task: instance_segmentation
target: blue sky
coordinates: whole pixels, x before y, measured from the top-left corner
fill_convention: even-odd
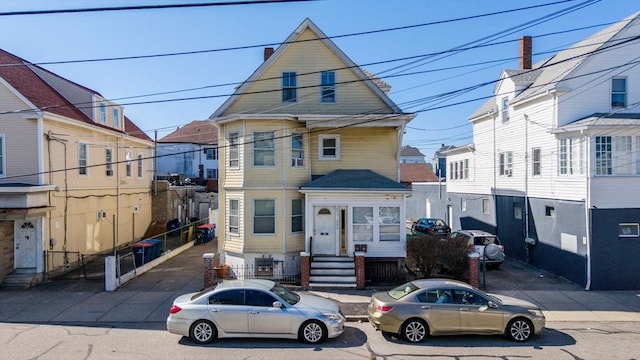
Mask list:
[[[142,59],[41,65],[52,71],[125,105],[125,114],[153,138],[156,129],[160,138],[190,121],[207,119],[233,91],[233,87],[216,85],[243,82],[263,61],[263,48],[254,46],[281,42],[308,16],[330,37],[413,25],[430,24],[398,30],[335,38],[334,42],[355,62],[383,79],[392,86],[389,96],[406,112],[420,112],[405,131],[404,144],[417,147],[430,159],[441,144],[462,145],[472,141],[471,126],[466,119],[486,100],[472,100],[491,95],[493,88],[491,84],[452,98],[443,98],[442,94],[496,80],[502,68],[518,68],[518,39],[526,34],[533,37],[534,63],[602,29],[608,23],[618,21],[640,10],[640,0],[531,0],[527,1],[481,0],[326,0],[275,4],[220,6],[186,8],[16,16],[0,16],[0,48],[34,63],[187,52],[249,46],[247,49]],[[1,0],[0,12],[167,3],[201,3],[207,0],[141,1]],[[367,65],[407,57],[448,51],[460,46],[477,48],[427,57],[420,61],[410,60]],[[160,92],[174,92],[161,96],[136,97]],[[203,99],[154,102],[195,97]],[[537,8],[496,14],[525,7]],[[493,45],[477,47],[487,41]],[[131,103],[154,101],[148,104]]]

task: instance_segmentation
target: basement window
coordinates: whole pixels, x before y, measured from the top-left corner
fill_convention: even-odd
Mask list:
[[[619,226],[619,237],[640,237],[640,224],[636,223],[620,223]]]

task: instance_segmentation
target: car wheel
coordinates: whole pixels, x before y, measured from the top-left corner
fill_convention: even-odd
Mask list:
[[[314,320],[309,320],[300,327],[298,336],[301,341],[310,344],[317,344],[323,342],[327,337],[327,331],[325,327],[321,322]]]
[[[527,319],[523,318],[517,318],[510,321],[507,327],[507,336],[513,341],[520,342],[524,342],[528,340],[533,334],[533,326],[531,322]]]
[[[428,328],[425,322],[419,319],[410,319],[403,325],[401,334],[405,340],[412,343],[416,343],[421,342],[425,340],[428,334]]]
[[[397,335],[397,334],[385,331],[382,331],[382,335],[384,339],[388,341],[392,341],[394,336],[395,338]]]
[[[204,344],[212,342],[217,336],[217,330],[215,326],[210,321],[204,320],[198,320],[191,326],[190,333],[190,338],[195,342],[199,344]]]

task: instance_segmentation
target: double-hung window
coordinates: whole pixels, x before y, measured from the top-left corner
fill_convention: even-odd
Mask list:
[[[125,156],[126,164],[126,175],[127,177],[131,177],[132,171],[132,167],[131,160],[132,162],[131,155],[132,157],[131,152],[127,151]]]
[[[216,160],[217,158],[217,148],[208,148],[205,150],[206,156],[206,160]]]
[[[596,162],[596,175],[640,175],[640,136],[633,136],[625,135],[623,136],[596,136],[596,143],[595,154]]]
[[[234,234],[239,234],[239,200],[235,199],[230,199],[229,202],[228,225],[229,223],[229,233]]]
[[[304,134],[292,134],[291,139],[291,167],[304,167]]]
[[[282,102],[297,102],[297,76],[296,72],[282,72]]]
[[[85,143],[78,143],[78,171],[79,175],[87,175],[88,169],[87,164],[88,166],[88,161],[87,144]]]
[[[291,229],[292,233],[304,231],[304,199],[300,198],[301,199],[292,199],[292,205],[291,210],[292,208],[291,219]]]
[[[105,148],[105,156],[106,172],[106,176],[111,177],[113,176],[113,151],[111,148],[107,148],[106,150]]]
[[[579,138],[566,138],[560,140],[560,147],[559,151],[560,161],[559,167],[560,169],[560,174],[564,175],[583,174],[583,140]]]
[[[205,171],[207,180],[208,179],[217,179],[218,177],[218,169],[212,168],[207,168]]]
[[[373,207],[353,207],[352,211],[353,213],[353,240],[361,242],[369,242],[373,241]]]
[[[119,109],[117,108],[113,108],[113,113],[112,111],[113,117],[113,127],[115,128],[119,128]]]
[[[254,132],[253,137],[253,146],[254,150],[253,163],[254,166],[275,166],[275,146],[274,131],[268,132]]]
[[[620,108],[625,108],[627,104],[627,89],[626,78],[613,78],[611,85],[611,106],[613,109]]]
[[[400,208],[395,206],[380,206],[379,209],[379,233],[380,241],[400,241]]]
[[[506,152],[499,153],[499,174],[503,176],[512,176],[513,162],[513,153],[510,151]]]
[[[319,160],[340,160],[340,135],[319,135],[319,147],[318,151],[319,155]]]
[[[597,136],[596,138],[595,161],[596,159],[596,175],[613,175],[612,152],[612,136]]]
[[[321,74],[321,103],[336,103],[335,80],[335,71],[322,71]]]
[[[539,148],[533,148],[532,151],[532,174],[533,176],[537,176],[541,175],[541,149]]]
[[[239,167],[239,133],[229,133],[228,138],[228,143],[227,145],[229,153],[229,167],[234,168]]]
[[[102,124],[106,124],[106,107],[105,103],[101,102],[99,105],[99,117],[100,121]]]
[[[503,99],[502,97],[502,109],[501,107],[502,122],[507,122],[509,119],[509,101],[508,97],[504,97]]]
[[[275,200],[259,200],[255,199],[254,202],[254,209],[253,234],[275,234]]]
[[[143,177],[143,156],[140,154],[138,154],[137,159],[137,175],[139,178]]]

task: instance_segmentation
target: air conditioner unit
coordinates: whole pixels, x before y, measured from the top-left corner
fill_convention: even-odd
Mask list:
[[[304,166],[304,159],[300,158],[296,159],[295,160],[295,165],[298,166]]]
[[[512,169],[507,169],[505,170],[505,174],[507,177],[511,177],[512,175]]]
[[[105,211],[102,210],[97,212],[97,220],[101,220],[106,218],[106,211]]]
[[[106,176],[113,176],[113,170],[109,169],[111,170],[106,170]]]

